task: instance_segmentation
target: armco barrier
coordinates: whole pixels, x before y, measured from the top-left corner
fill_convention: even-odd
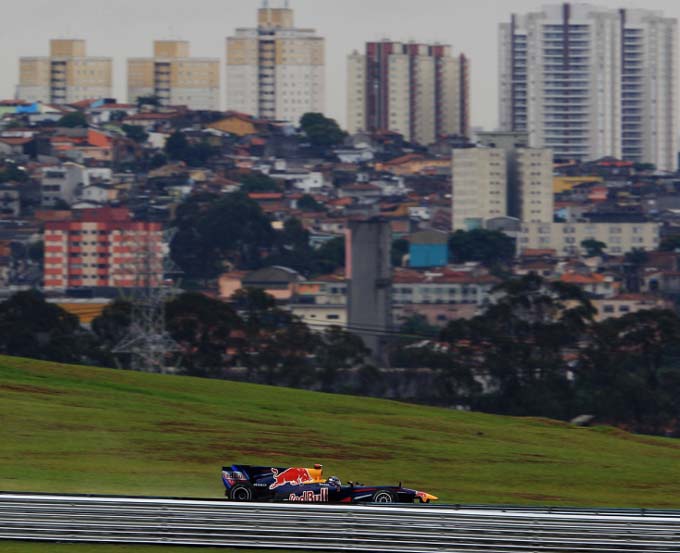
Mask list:
[[[156,544],[291,549],[399,552],[534,552],[557,553],[602,552],[637,552],[680,553],[680,511],[658,511],[553,509],[474,506],[367,505],[345,506],[309,504],[231,503],[224,501],[0,493],[0,540],[20,540],[136,544]]]

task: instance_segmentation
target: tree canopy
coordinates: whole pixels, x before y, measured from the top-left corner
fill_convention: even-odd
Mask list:
[[[19,356],[63,362],[79,363],[91,359],[97,359],[96,352],[86,333],[81,330],[78,318],[52,303],[48,303],[42,294],[36,291],[26,291],[17,293],[0,303],[0,354]]]
[[[81,111],[75,111],[66,114],[59,119],[56,126],[63,127],[71,128],[84,127],[88,127],[89,125],[86,115]]]
[[[141,144],[145,143],[148,139],[149,135],[142,126],[137,125],[133,125],[123,124],[121,127],[127,138]]]
[[[662,238],[659,249],[662,251],[680,251],[680,235],[673,235]]]
[[[280,187],[276,180],[263,173],[252,173],[240,177],[241,187],[241,191],[246,193],[280,192]]]
[[[317,212],[324,211],[324,207],[318,202],[309,194],[305,194],[297,201],[297,207],[303,211],[308,212]]]
[[[310,112],[303,115],[300,121],[300,126],[312,146],[318,148],[328,148],[341,144],[346,136],[346,134],[334,119],[325,117],[323,114]]]
[[[230,266],[245,269],[257,268],[261,265],[263,254],[271,248],[275,238],[275,233],[269,220],[257,204],[241,193],[234,193],[221,196],[206,193],[191,196],[178,207],[174,224],[178,231],[171,245],[171,257],[189,278],[213,278]]]
[[[182,132],[176,131],[167,139],[164,150],[167,155],[171,160],[182,161],[188,165],[194,167],[199,167],[205,164],[209,159],[217,154],[218,150],[203,140],[197,143],[191,143]]]
[[[607,244],[603,242],[593,239],[586,239],[581,242],[581,247],[585,249],[587,257],[600,257],[604,255],[607,248]]]
[[[512,260],[515,254],[515,240],[500,231],[493,231],[482,229],[476,229],[471,231],[459,230],[452,234],[448,242],[450,259],[456,263],[463,263],[473,261],[478,261],[489,267],[508,262]]]

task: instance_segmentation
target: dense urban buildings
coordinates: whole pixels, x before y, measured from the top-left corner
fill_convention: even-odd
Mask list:
[[[127,61],[128,89],[128,101],[134,103],[141,97],[156,97],[162,105],[184,105],[193,110],[218,110],[220,106],[220,79],[219,60],[215,58],[190,58],[190,44],[186,41],[164,40],[154,42],[154,58],[132,58]]]
[[[500,72],[499,76],[500,124],[502,130],[529,132],[530,146],[552,148],[556,157],[582,161],[614,156],[637,162],[651,163],[663,171],[677,168],[678,133],[677,44],[677,21],[648,10],[612,10],[584,4],[563,3],[544,7],[541,11],[512,16],[510,22],[501,24],[499,30]]]
[[[19,84],[17,88],[17,97],[28,102],[38,102],[57,104],[67,104],[90,98],[103,98],[112,96],[112,58],[86,56],[86,44],[84,40],[66,39],[55,39],[50,41],[50,55],[46,57],[21,57],[19,63]]]
[[[258,13],[258,28],[237,28],[235,35],[227,38],[227,108],[263,118],[288,121],[297,123],[303,114],[310,112],[325,112],[325,42],[313,29],[295,28],[294,23],[294,13],[286,1],[284,7],[272,8],[266,0]]]
[[[348,58],[347,87],[347,127],[350,132],[365,131],[393,131],[403,135],[407,140],[427,145],[433,143],[440,137],[448,135],[469,136],[469,89],[468,85],[469,61],[463,54],[454,58],[449,45],[431,44],[403,43],[384,40],[380,42],[368,42],[364,53],[354,52]]]

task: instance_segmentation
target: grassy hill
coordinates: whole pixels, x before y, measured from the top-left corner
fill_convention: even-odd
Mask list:
[[[583,429],[548,420],[501,417],[367,399],[237,383],[70,366],[0,356],[0,486],[1,490],[204,497],[221,497],[220,466],[234,462],[278,465],[324,463],[327,473],[368,483],[391,484],[398,482],[439,495],[445,502],[619,506],[680,507],[680,441],[631,435],[611,428]]]

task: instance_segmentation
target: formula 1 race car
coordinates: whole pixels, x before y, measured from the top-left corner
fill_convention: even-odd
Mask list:
[[[344,486],[337,477],[323,478],[323,466],[318,464],[311,468],[296,467],[280,468],[243,465],[234,465],[222,468],[222,480],[225,486],[225,496],[231,501],[278,501],[320,503],[413,503],[417,501],[428,503],[439,498],[427,493],[399,486],[369,486],[351,482]]]

